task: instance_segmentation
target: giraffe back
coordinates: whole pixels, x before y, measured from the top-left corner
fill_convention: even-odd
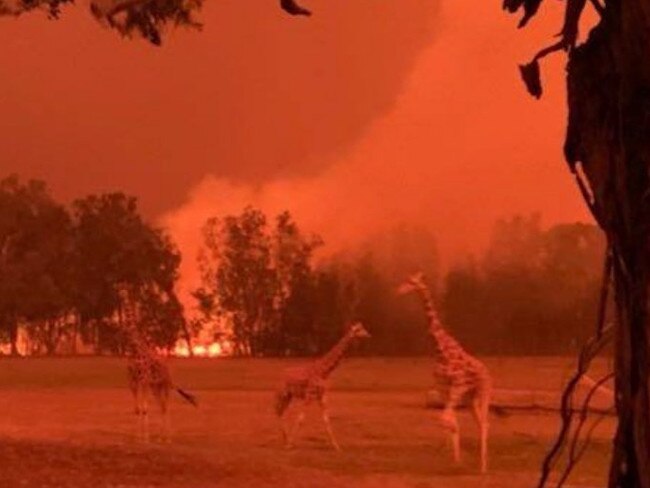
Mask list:
[[[491,390],[491,378],[487,367],[479,360],[464,350],[458,341],[441,329],[434,335],[436,350],[433,374],[436,389],[444,393],[454,389],[467,393],[482,394]]]

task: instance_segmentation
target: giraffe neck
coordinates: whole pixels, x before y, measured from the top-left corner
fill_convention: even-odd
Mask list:
[[[439,318],[429,289],[425,285],[421,285],[417,287],[417,292],[421,299],[422,300],[429,323],[430,331],[432,332],[443,329],[442,325]]]
[[[334,347],[319,359],[316,362],[314,366],[314,371],[316,375],[322,378],[327,378],[336,368],[339,364],[349,346],[353,342],[354,338],[350,333],[346,333]]]
[[[127,300],[122,305],[122,311],[123,315],[122,326],[123,331],[126,335],[128,340],[133,348],[134,355],[139,356],[147,356],[151,355],[152,348],[144,338],[139,329],[139,315],[135,303],[131,300]]]
[[[416,289],[422,300],[429,323],[429,331],[434,340],[435,351],[438,356],[445,357],[453,350],[462,349],[458,343],[443,327],[437,312],[429,289],[425,285],[421,285]]]

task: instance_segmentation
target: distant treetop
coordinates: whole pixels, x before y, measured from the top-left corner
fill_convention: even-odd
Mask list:
[[[196,28],[201,28],[201,24],[195,17],[196,12],[202,7],[203,0],[91,0],[89,6],[91,14],[101,23],[115,30],[125,37],[139,36],[144,38],[156,46],[161,44],[164,30],[169,26],[182,26]],[[0,0],[0,16],[17,16],[34,11],[43,11],[52,19],[58,19],[61,13],[62,6],[73,3],[73,0]],[[298,4],[295,0],[280,0],[280,7],[290,15],[310,16],[311,12]]]

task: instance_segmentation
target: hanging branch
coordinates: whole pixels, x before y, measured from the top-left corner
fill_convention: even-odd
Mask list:
[[[561,416],[561,427],[555,442],[545,457],[543,463],[538,488],[544,488],[548,481],[550,474],[567,442],[573,420],[574,411],[572,407],[574,394],[577,386],[588,369],[592,361],[609,341],[613,334],[614,328],[610,325],[605,327],[605,319],[607,307],[608,293],[612,269],[612,262],[610,249],[608,247],[605,257],[598,315],[596,326],[596,334],[583,347],[580,354],[576,371],[567,384],[561,398],[560,412]],[[572,464],[566,474],[567,478],[573,467]]]
[[[586,5],[586,0],[567,0],[565,11],[564,23],[560,32],[560,40],[553,44],[540,50],[529,63],[519,66],[520,73],[529,93],[536,98],[540,98],[542,94],[542,88],[539,64],[539,60],[552,53],[563,50],[568,52],[574,48],[576,44],[579,30],[579,22]],[[520,26],[525,25],[529,17],[529,13],[527,9]],[[540,2],[538,4],[530,16],[535,14]],[[506,0],[505,5],[514,3]],[[600,12],[599,7],[594,7]],[[592,6],[595,0],[591,0]]]
[[[600,387],[607,381],[614,377],[614,373],[610,373],[594,383],[588,393],[583,402],[580,412],[579,422],[572,437],[569,452],[569,459],[564,471],[557,484],[557,488],[561,488],[569,476],[575,466],[579,461],[584,453],[589,443],[590,437],[590,433],[594,428],[590,429],[581,447],[580,451],[576,452],[577,447],[582,429],[588,417],[589,407],[594,394],[599,391]]]

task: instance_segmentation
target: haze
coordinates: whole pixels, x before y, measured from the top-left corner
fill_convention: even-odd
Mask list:
[[[526,94],[515,68],[559,30],[559,16],[541,17],[527,33],[515,30],[515,19],[502,13],[499,0],[309,1],[316,15],[308,20],[284,17],[274,2],[223,0],[208,3],[202,15],[204,32],[174,32],[160,50],[139,41],[126,41],[99,27],[80,9],[68,9],[61,22],[49,22],[34,15],[15,21],[3,20],[0,29],[2,76],[0,80],[0,128],[3,138],[0,172],[45,179],[58,197],[68,199],[94,191],[121,190],[137,195],[147,215],[167,224],[185,255],[184,275],[191,280],[199,228],[208,216],[239,211],[248,203],[272,212],[288,208],[303,226],[322,235],[330,249],[345,249],[400,222],[422,225],[434,232],[447,262],[483,246],[495,219],[515,213],[540,211],[547,223],[588,218],[563,162],[561,151],[565,122],[562,57],[545,62],[545,97],[537,102]]]

